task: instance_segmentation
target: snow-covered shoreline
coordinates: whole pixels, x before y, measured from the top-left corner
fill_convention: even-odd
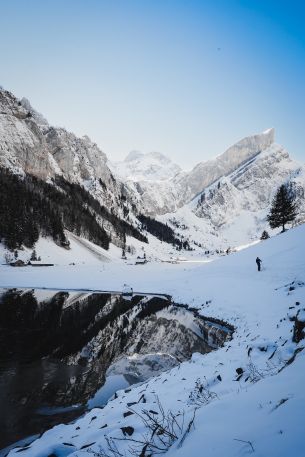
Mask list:
[[[300,226],[290,231],[242,251],[206,264],[180,264],[174,265],[154,263],[139,267],[117,263],[107,263],[101,268],[86,266],[43,268],[32,271],[26,268],[14,269],[4,266],[0,268],[0,287],[14,286],[75,287],[119,289],[125,281],[136,289],[170,294],[177,303],[185,303],[198,308],[200,313],[226,321],[235,327],[234,338],[217,351],[204,355],[195,354],[192,359],[138,387],[119,392],[117,398],[109,402],[104,409],[94,409],[74,424],[60,425],[47,432],[22,453],[26,456],[44,457],[53,453],[58,456],[70,455],[79,456],[89,455],[88,449],[99,452],[101,446],[107,450],[106,437],[118,438],[117,445],[128,456],[129,441],[123,440],[122,427],[133,427],[133,439],[140,439],[144,431],[143,424],[138,416],[143,410],[156,409],[156,394],[164,410],[184,411],[187,418],[195,410],[190,398],[198,378],[216,395],[212,401],[197,409],[194,427],[179,449],[175,443],[169,451],[169,455],[199,456],[204,448],[205,455],[216,457],[247,455],[252,452],[262,457],[277,457],[291,455],[298,457],[305,455],[303,442],[305,401],[304,339],[297,343],[292,341],[294,323],[293,319],[305,305],[305,274],[305,226]],[[263,260],[263,272],[257,273],[255,263],[256,255]],[[145,395],[145,405],[140,399]],[[294,363],[286,364],[295,357]],[[15,455],[17,448],[9,454]],[[127,410],[134,414],[126,415]]]

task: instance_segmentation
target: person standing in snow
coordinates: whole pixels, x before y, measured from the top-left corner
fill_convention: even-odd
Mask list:
[[[256,262],[258,269],[258,271],[261,271],[261,266],[262,260],[258,257],[256,258]]]

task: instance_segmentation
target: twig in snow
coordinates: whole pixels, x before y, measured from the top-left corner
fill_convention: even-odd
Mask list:
[[[251,441],[249,441],[238,439],[233,439],[236,441],[241,442],[247,444],[251,447],[253,454],[255,451]]]

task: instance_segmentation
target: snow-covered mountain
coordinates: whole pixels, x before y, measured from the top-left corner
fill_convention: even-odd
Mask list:
[[[305,180],[305,169],[303,165],[291,159],[288,153],[282,146],[272,143],[263,151],[254,155],[244,162],[231,173],[221,177],[208,186],[190,202],[175,212],[162,216],[161,220],[181,231],[186,239],[193,240],[197,245],[201,245],[206,250],[225,250],[258,240],[263,230],[271,231],[266,218],[273,198],[280,185],[291,182],[297,199],[299,211],[296,223],[301,223],[305,221],[305,202],[304,198]]]
[[[29,173],[43,180],[49,180],[56,175],[60,175],[70,182],[83,185],[93,193],[101,202],[116,205],[122,191],[122,185],[117,183],[107,165],[106,155],[87,137],[80,138],[64,129],[50,126],[40,113],[34,110],[27,99],[19,100],[8,91],[0,90],[0,165],[18,174]]]
[[[200,163],[188,172],[182,171],[165,180],[148,179],[134,167],[130,167],[125,175],[125,182],[141,203],[145,212],[152,214],[178,232],[180,237],[188,241],[196,251],[199,246],[206,251],[227,250],[259,239],[263,230],[270,231],[266,218],[273,198],[279,186],[285,183],[292,183],[299,205],[299,214],[296,223],[305,221],[305,202],[304,198],[305,180],[305,167],[291,158],[286,150],[275,142],[275,129],[269,129],[261,133],[244,138],[214,159]],[[129,161],[139,166],[145,158],[142,154],[132,153]]]
[[[188,252],[188,256],[201,256],[204,251],[225,250],[257,240],[264,229],[268,229],[266,218],[273,197],[279,185],[289,182],[293,184],[299,203],[298,223],[305,220],[305,202],[304,198],[305,178],[304,166],[291,159],[285,149],[274,142],[275,130],[271,129],[242,139],[214,159],[199,163],[188,173],[163,155],[156,152],[145,154],[133,150],[121,163],[111,163],[105,154],[86,136],[80,138],[63,128],[50,126],[44,117],[33,109],[29,101],[25,99],[19,100],[6,90],[0,90],[0,168],[20,176],[32,175],[64,194],[69,193],[70,202],[77,202],[78,221],[74,221],[71,213],[66,228],[75,235],[87,238],[95,243],[106,237],[97,226],[92,230],[90,218],[95,218],[98,225],[107,232],[108,241],[100,244],[102,248],[111,242],[122,248],[126,235],[141,241],[129,240],[130,251],[145,250],[160,257],[171,255],[174,246],[156,241],[156,236],[163,240],[162,228],[154,229],[153,236],[148,233],[150,229],[146,224],[145,230],[137,217],[142,213],[156,218],[169,226],[172,231],[171,239],[187,241],[194,251]],[[143,241],[150,241],[151,249],[143,246]],[[69,208],[70,203],[66,202],[59,212]],[[53,204],[51,219],[58,212]],[[92,196],[101,205],[96,209]],[[86,228],[78,222],[87,219]],[[65,236],[57,231],[57,240]],[[86,217],[81,216],[83,209],[87,212]],[[36,184],[31,181],[30,187]]]
[[[144,213],[151,215],[163,214],[170,211],[175,211],[177,208],[177,186],[173,180],[177,176],[183,174],[181,168],[164,155],[158,152],[151,152],[146,154],[136,151],[131,151],[124,161],[113,163],[109,162],[109,166],[117,178],[126,184],[131,193]]]
[[[154,167],[155,161],[155,153],[145,155],[137,152],[132,152],[125,160],[112,168],[119,178],[125,183],[137,200],[143,207],[143,211],[154,216],[175,212],[193,199],[198,194],[218,180],[227,176],[267,150],[272,146],[274,154],[266,165],[270,167],[270,174],[273,166],[272,162],[273,158],[277,164],[281,159],[281,146],[276,145],[274,141],[275,133],[274,129],[269,129],[261,133],[246,137],[230,147],[223,153],[214,159],[201,162],[188,172],[183,171],[163,156],[157,155],[158,161],[158,166]],[[279,154],[275,155],[278,149]]]
[[[30,176],[39,179],[28,184],[29,194],[33,191],[37,194],[41,194],[41,188],[38,192],[38,186],[43,187],[42,183],[48,183],[63,195],[69,193],[72,201],[78,202],[80,213],[84,210],[90,220],[91,229],[95,224],[95,231],[105,230],[112,241],[118,245],[123,245],[125,232],[135,235],[140,225],[136,218],[139,211],[135,205],[132,195],[124,184],[115,179],[107,164],[107,156],[86,136],[80,138],[63,128],[50,126],[44,117],[33,109],[29,101],[25,99],[19,100],[8,91],[0,90],[0,168],[13,175],[23,177]],[[53,218],[62,219],[61,210],[52,205]],[[87,229],[80,228],[74,231],[79,235],[88,236]],[[97,201],[99,206],[94,208],[95,202],[89,199],[91,195]],[[81,224],[84,218],[80,217],[77,222]],[[10,193],[7,187],[1,190]],[[45,205],[48,198],[45,194]],[[14,247],[18,244],[13,240]],[[129,226],[126,232],[126,222]],[[99,230],[96,223],[102,228]],[[61,200],[59,195],[56,200]],[[77,198],[75,192],[79,194]]]
[[[241,166],[244,163],[264,151],[274,143],[274,129],[269,129],[262,133],[250,136],[244,138],[229,148],[223,153],[214,159],[200,163],[193,168],[190,172],[185,174],[181,177],[177,176],[175,180],[176,185],[185,189],[184,202],[186,202],[221,177],[225,176]]]
[[[145,181],[162,181],[170,179],[177,175],[181,170],[181,168],[164,155],[158,152],[152,152],[145,154],[138,151],[131,151],[124,160],[121,162],[108,163],[114,173],[125,180],[138,182]]]

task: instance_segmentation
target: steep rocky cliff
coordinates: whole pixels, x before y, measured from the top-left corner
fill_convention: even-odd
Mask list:
[[[28,173],[44,180],[49,180],[59,174],[69,182],[78,184],[83,186],[99,200],[101,204],[106,204],[112,208],[114,212],[120,214],[121,202],[122,195],[126,195],[123,184],[116,181],[107,165],[107,156],[86,136],[80,138],[64,129],[50,126],[42,116],[34,110],[26,99],[19,100],[8,91],[0,90],[0,166],[5,167],[18,174]]]

